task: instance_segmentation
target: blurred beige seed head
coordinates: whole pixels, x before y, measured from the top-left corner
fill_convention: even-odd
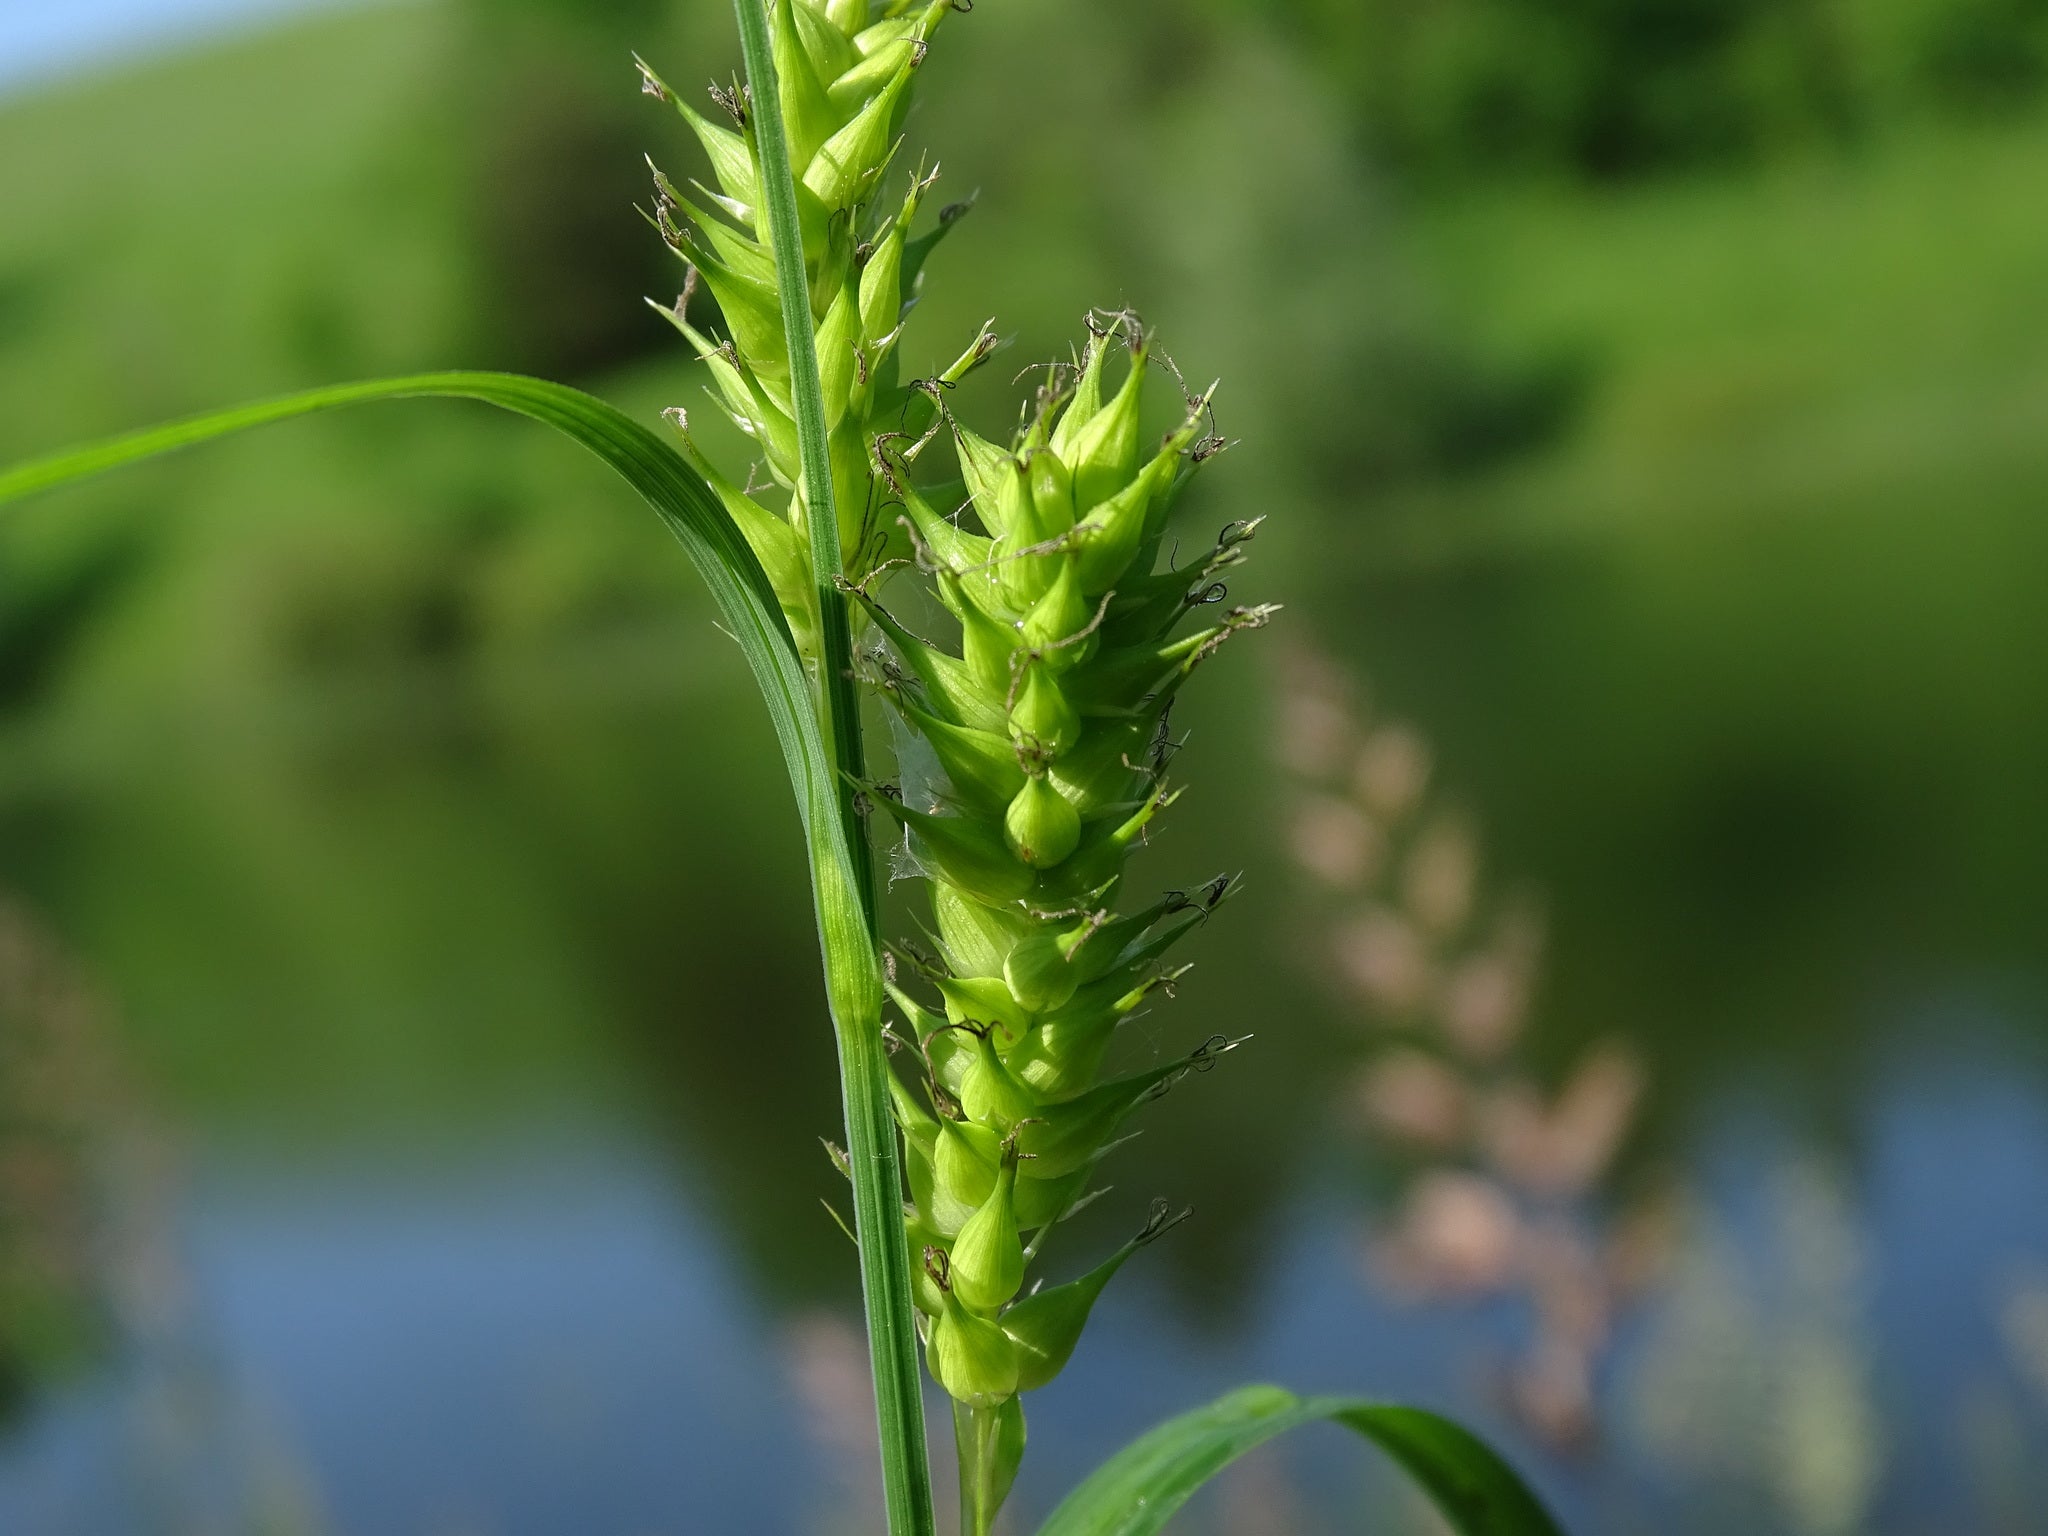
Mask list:
[[[1471,1096],[1461,1075],[1420,1049],[1402,1048],[1390,1052],[1364,1070],[1359,1079],[1358,1110],[1366,1126],[1384,1136],[1427,1151],[1449,1151],[1467,1136],[1471,1112]]]
[[[785,1326],[782,1343],[788,1375],[810,1439],[825,1454],[842,1510],[867,1510],[879,1503],[878,1435],[872,1402],[866,1339],[846,1319],[827,1311],[801,1314]],[[866,1528],[852,1520],[842,1519],[816,1529],[850,1532]]]
[[[1498,953],[1481,953],[1459,964],[1447,980],[1440,1015],[1446,1038],[1466,1058],[1485,1065],[1499,1059],[1520,1034],[1527,1006],[1526,974]]]
[[[1998,1314],[2000,1330],[2012,1361],[2037,1392],[2048,1399],[2048,1270],[2037,1266],[2023,1271],[2008,1283]]]
[[[1341,923],[1335,934],[1335,954],[1341,973],[1366,1004],[1384,1014],[1409,1015],[1421,1009],[1430,998],[1434,985],[1434,969],[1425,943],[1413,925],[1392,909],[1374,906]]]
[[[1576,1225],[1561,1220],[1537,1220],[1526,1225],[1521,1258],[1527,1284],[1536,1302],[1546,1340],[1589,1356],[1604,1344],[1611,1322],[1611,1301],[1603,1284],[1602,1257]]]
[[[1415,1296],[1475,1296],[1498,1290],[1512,1282],[1517,1272],[1522,1224],[1506,1192],[1494,1180],[1462,1170],[1438,1169],[1421,1176],[1410,1190],[1395,1228],[1378,1247],[1377,1261],[1388,1284]]]
[[[1557,1340],[1546,1338],[1515,1367],[1507,1388],[1515,1415],[1549,1445],[1582,1451],[1594,1438],[1596,1429],[1591,1354]]]
[[[1356,733],[1350,713],[1338,698],[1319,691],[1290,691],[1282,698],[1280,714],[1279,754],[1284,767],[1307,780],[1325,781],[1339,776],[1356,746]]]
[[[1374,731],[1359,750],[1353,769],[1353,789],[1365,808],[1384,822],[1395,823],[1414,813],[1427,789],[1432,763],[1428,745],[1419,733],[1407,725],[1391,724]]]
[[[1356,890],[1377,876],[1385,856],[1385,838],[1381,830],[1350,801],[1324,794],[1309,798],[1296,813],[1290,835],[1290,849],[1297,864],[1325,884],[1337,890]]]
[[[1641,1295],[1669,1273],[1684,1235],[1688,1211],[1682,1201],[1667,1188],[1645,1198],[1638,1198],[1625,1208],[1610,1231],[1603,1256],[1603,1266],[1611,1292],[1620,1303]]]
[[[1524,1189],[1549,1197],[1575,1197],[1587,1194],[1607,1170],[1631,1126],[1643,1086],[1643,1072],[1633,1053],[1612,1041],[1590,1051],[1547,1109],[1530,1086],[1518,1083],[1497,1091],[1482,1112],[1482,1134],[1489,1157],[1505,1176]]]
[[[1669,1266],[1678,1210],[1668,1197],[1632,1201],[1611,1221],[1590,1204],[1634,1121],[1644,1082],[1634,1055],[1611,1044],[1592,1051],[1555,1094],[1542,1091],[1514,1050],[1526,1032],[1544,941],[1538,913],[1481,889],[1481,849],[1473,827],[1431,795],[1431,751],[1415,729],[1394,723],[1365,734],[1346,675],[1325,657],[1296,654],[1287,671],[1288,709],[1278,755],[1303,780],[1289,835],[1293,861],[1320,884],[1352,899],[1330,930],[1331,952],[1360,1019],[1388,1027],[1388,1036],[1352,1076],[1341,1108],[1356,1127],[1414,1159],[1396,1215],[1369,1239],[1368,1259],[1384,1284],[1417,1300],[1439,1302],[1488,1293],[1525,1297],[1533,1311],[1534,1342],[1507,1366],[1500,1390],[1522,1425],[1559,1452],[1582,1451],[1597,1432],[1595,1379],[1616,1311]],[[1418,1030],[1436,1038],[1411,1044]]]
[[[1478,845],[1468,825],[1462,819],[1444,818],[1432,823],[1418,838],[1404,861],[1401,880],[1403,902],[1410,915],[1427,931],[1439,939],[1453,936],[1470,918],[1475,900],[1478,871]]]
[[[1307,1526],[1300,1500],[1289,1477],[1287,1465],[1277,1445],[1267,1445],[1239,1460],[1219,1480],[1216,1498],[1218,1536],[1297,1536]]]

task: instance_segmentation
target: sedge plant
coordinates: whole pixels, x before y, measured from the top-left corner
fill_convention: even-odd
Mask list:
[[[1217,449],[1208,393],[1179,389],[1163,438],[1145,435],[1146,396],[1179,377],[1132,314],[1091,314],[1076,355],[1047,369],[1006,438],[985,438],[947,408],[948,390],[995,350],[987,327],[935,376],[908,376],[897,352],[927,261],[960,210],[930,211],[934,173],[905,157],[901,128],[914,83],[962,0],[735,0],[747,76],[694,106],[642,64],[643,88],[679,112],[703,162],[696,176],[655,169],[649,220],[684,265],[681,300],[661,308],[706,369],[716,404],[752,442],[757,466],[739,474],[701,452],[680,410],[659,430],[566,386],[502,373],[441,373],[319,389],[131,435],[0,472],[0,502],[244,427],[354,403],[412,396],[467,396],[563,430],[626,478],[681,540],[753,671],[777,731],[806,840],[829,1010],[840,1063],[849,1179],[878,1415],[888,1527],[897,1536],[935,1531],[924,1419],[925,1371],[950,1405],[960,1466],[962,1532],[987,1536],[1012,1484],[1027,1441],[1022,1397],[1056,1378],[1077,1345],[1096,1298],[1126,1260],[1175,1221],[1163,1205],[1130,1241],[1059,1284],[1032,1274],[1058,1224],[1081,1205],[1133,1112],[1234,1045],[1225,1038],[1135,1071],[1111,1071],[1118,1025],[1176,976],[1174,947],[1231,892],[1226,879],[1195,891],[1145,891],[1126,871],[1132,853],[1173,802],[1167,713],[1202,661],[1273,610],[1222,606],[1218,573],[1242,561],[1256,525],[1234,524],[1190,562],[1161,561],[1174,495]],[[1294,1424],[1335,1419],[1376,1442],[1417,1478],[1460,1532],[1507,1536],[1555,1529],[1506,1464],[1456,1424],[1417,1408],[1255,1386],[1168,1422],[1113,1457],[1057,1507],[1043,1536],[1151,1533],[1228,1461]],[[875,843],[886,837],[891,871],[929,888],[926,931],[882,944]],[[876,697],[896,741],[894,780],[869,763],[862,692]],[[715,329],[692,308],[699,292],[716,304]]]

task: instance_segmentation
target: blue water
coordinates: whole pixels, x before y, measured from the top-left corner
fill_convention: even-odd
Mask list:
[[[282,1170],[229,1159],[201,1165],[176,1223],[191,1300],[186,1320],[110,1374],[58,1395],[0,1449],[0,1531],[28,1536],[123,1536],[154,1528],[137,1511],[233,1503],[236,1490],[282,1486],[332,1532],[472,1532],[506,1536],[859,1530],[866,1468],[831,1442],[860,1438],[860,1413],[802,1397],[791,1351],[806,1327],[756,1304],[696,1197],[654,1147],[596,1125],[531,1144]],[[2038,1452],[2048,1445],[2048,1374],[2016,1352],[1997,1317],[2012,1285],[2048,1272],[2048,1107],[1987,1060],[1964,1069],[1903,1062],[1868,1096],[1846,1147],[1829,1154],[1792,1141],[1755,1102],[1730,1103],[1695,1147],[1682,1181],[1692,1213],[1676,1272],[1721,1259],[1704,1289],[1679,1274],[1629,1318],[1606,1370],[1604,1446],[1573,1462],[1530,1444],[1501,1413],[1488,1383],[1523,1325],[1515,1303],[1421,1307],[1384,1297],[1364,1277],[1359,1203],[1333,1179],[1293,1197],[1280,1246],[1257,1257],[1258,1293],[1233,1324],[1197,1327],[1135,1267],[1109,1294],[1069,1374],[1031,1401],[1032,1451],[1017,1497],[1021,1513],[1040,1514],[1102,1455],[1157,1419],[1250,1378],[1433,1402],[1476,1421],[1508,1446],[1579,1530],[1822,1531],[1783,1488],[1831,1473],[1775,1464],[1790,1361],[1847,1363],[1849,1422],[1869,1424],[1846,1530],[1989,1531],[2000,1488],[2047,1496]],[[1255,1502],[1311,1532],[1384,1507],[1398,1531],[1403,1496],[1335,1431],[1286,1447],[1256,1472]],[[1644,1395],[1687,1379],[1736,1383],[1658,1410]],[[1686,1310],[1709,1293],[1737,1322],[1720,1336]],[[1802,1277],[1800,1222],[1833,1258]],[[1683,1444],[1658,1426],[1682,1408]],[[170,1400],[175,1435],[149,1413]],[[1199,1220],[1172,1240],[1202,1244]]]

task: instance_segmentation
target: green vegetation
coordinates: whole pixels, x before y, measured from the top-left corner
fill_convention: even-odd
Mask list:
[[[1858,1029],[1830,964],[1949,939],[1991,968],[2034,952],[2045,836],[2032,796],[2048,754],[2037,710],[2048,632],[2026,583],[2042,561],[2046,129],[2020,89],[1990,118],[1915,86],[1835,146],[1817,118],[1682,177],[1587,189],[1564,177],[1410,179],[1394,204],[1336,143],[1356,100],[1310,88],[1337,46],[1289,51],[1265,10],[1046,1],[951,26],[912,131],[947,148],[947,194],[984,193],[944,253],[983,282],[936,286],[901,343],[908,373],[944,367],[998,295],[1021,356],[1050,355],[1088,302],[1131,300],[1225,387],[1230,472],[1190,487],[1185,542],[1203,548],[1226,518],[1271,512],[1260,585],[1370,651],[1388,697],[1428,709],[1455,776],[1481,796],[1508,868],[1540,872],[1566,914],[1544,1048],[1565,1056],[1581,1020],[1642,1022],[1665,1080],[1696,1096],[1755,1045],[1783,1052]],[[669,1081],[690,1162],[742,1147],[747,1182],[704,1181],[766,1292],[803,1293],[828,1249],[803,1136],[828,1124],[830,1072],[781,1021],[816,1005],[802,979],[749,980],[730,956],[766,940],[794,953],[799,863],[753,766],[771,739],[704,630],[704,597],[568,450],[510,422],[383,408],[211,449],[0,523],[0,825],[12,879],[83,927],[137,1009],[148,1059],[183,1100],[233,1120],[304,1103],[300,1136],[340,1135],[380,1093],[436,1122],[557,1104],[607,1068],[573,1022],[627,999],[647,1059],[673,1059],[674,982],[723,966],[705,1018],[766,1029],[789,1066],[789,1124],[749,1123],[741,1030],[713,1028]],[[572,366],[640,419],[687,401],[707,456],[744,463],[662,320],[619,293],[615,338],[583,358],[498,325],[549,273],[477,276],[491,243],[462,187],[519,148],[422,133],[477,114],[444,85],[485,8],[331,17],[203,58],[0,108],[0,457],[266,389],[454,361]],[[1184,1094],[1124,1161],[1124,1187],[1196,1187],[1217,1248],[1254,1252],[1260,1194],[1285,1174],[1284,1135],[1241,1162],[1214,1149],[1314,1086],[1314,1051],[1270,1032],[1231,1063],[1233,1093]],[[1259,730],[1254,661],[1227,655],[1195,710],[1208,760],[1176,834],[1245,859],[1259,830],[1235,825],[1257,776],[1206,733]],[[1212,1028],[1253,1002],[1280,927],[1238,910],[1209,936],[1195,1018]],[[735,50],[697,38],[646,50],[684,82],[725,73]],[[966,379],[952,400],[965,419],[1007,423],[1009,364]],[[602,701],[682,702],[717,750],[678,720],[635,734]],[[1075,110],[1012,133],[1055,64]],[[499,76],[508,91],[562,22],[539,15]],[[1839,1056],[1818,1050],[1801,1092],[1843,1094]],[[632,87],[622,59],[585,90],[604,114]],[[621,245],[664,259],[642,223],[620,208]],[[657,142],[656,106],[642,101],[630,147]],[[217,935],[234,934],[236,966],[207,969]],[[1122,1235],[1098,1210],[1079,1243]]]
[[[1223,879],[1200,904],[1178,893],[1120,920],[1113,911],[1130,848],[1168,803],[1166,712],[1193,666],[1270,611],[1243,608],[1177,642],[1179,621],[1216,600],[1254,525],[1230,524],[1207,559],[1159,566],[1171,494],[1194,464],[1222,448],[1202,393],[1155,453],[1140,452],[1140,409],[1150,340],[1128,315],[1099,328],[1069,376],[1055,366],[1009,450],[980,439],[946,411],[944,393],[995,350],[986,328],[950,370],[900,383],[894,354],[925,257],[952,220],[914,234],[928,175],[915,173],[898,212],[883,194],[913,79],[954,0],[737,0],[747,81],[711,91],[730,127],[677,103],[711,162],[701,207],[657,170],[654,224],[689,270],[670,317],[697,351],[724,409],[779,489],[761,498],[721,475],[687,438],[680,453],[617,409],[564,385],[492,372],[437,373],[319,388],[130,434],[0,471],[2,503],[211,439],[343,407],[430,396],[483,401],[557,429],[625,478],[679,539],[754,675],[775,729],[805,834],[825,986],[836,1042],[890,1529],[925,1536],[934,1528],[915,1346],[956,1403],[963,1532],[988,1536],[1025,1450],[1018,1391],[1049,1382],[1069,1357],[1097,1292],[1135,1242],[1086,1279],[1018,1299],[1024,1269],[1048,1230],[1086,1199],[1094,1167],[1130,1110],[1215,1055],[1214,1047],[1129,1077],[1096,1082],[1114,1029],[1150,991],[1172,983],[1160,956],[1228,892]],[[1463,1533],[1504,1536],[1553,1530],[1541,1508],[1482,1443],[1425,1411],[1253,1390],[1163,1428],[1123,1453],[1061,1506],[1055,1530],[1153,1532],[1212,1473],[1287,1423],[1331,1416],[1390,1449]],[[877,887],[851,625],[854,594],[883,633],[871,663],[929,764],[899,751],[899,771],[930,774],[929,810],[883,795],[935,887],[948,1023],[892,988],[929,1073],[921,1105],[886,1064]],[[868,589],[897,566],[906,542],[961,629],[960,657],[926,646],[886,615]],[[930,509],[911,480],[911,463],[942,424],[951,426],[979,536]],[[700,277],[714,296],[726,335],[715,341],[691,323],[690,300]],[[1114,396],[1103,379],[1111,336],[1121,334],[1132,364]],[[921,1242],[926,1276],[913,1290],[908,1245]],[[900,537],[881,518],[892,503],[907,513]],[[898,1134],[910,1151],[907,1206]],[[647,91],[675,99],[649,70]]]
[[[2048,126],[2037,119],[2003,127],[1918,131],[1880,157],[1846,163],[1808,156],[1738,176],[1658,186],[1618,200],[1587,193],[1503,191],[1444,201],[1413,221],[1413,250],[1502,351],[1582,347],[1600,383],[1572,438],[1499,479],[1461,492],[1476,519],[1510,517],[1520,534],[1552,537],[1848,515],[1884,516],[1889,507],[1978,506],[2039,483],[2048,453],[2037,428],[2048,389],[2048,308],[2039,301],[2038,275],[2048,257],[2048,210],[2026,194],[2048,160]]]
[[[1922,111],[1973,116],[2030,102],[2048,85],[2048,7],[2035,0],[1871,0],[1852,6],[1817,0],[1460,0],[1426,4],[1410,0],[1311,0],[1290,18],[1341,82],[1374,149],[1406,172],[1429,180],[1556,174],[1612,178],[1693,165],[1759,160],[1801,144],[1856,142],[1881,123]]]
[[[1669,1076],[1726,1071],[1735,1052],[1767,1051],[1833,1101],[1820,1041],[1854,1037],[1857,1002],[1825,977],[1853,974],[1871,945],[2001,967],[2023,952],[2046,838],[2029,786],[2048,760],[2048,725],[2024,702],[2048,685],[2048,622],[2025,584],[2048,554],[2039,487],[2048,482],[2048,313],[2037,278],[2048,255],[2048,213],[2031,191],[2048,167],[2048,126],[2037,118],[1901,131],[1881,156],[1797,158],[1755,171],[1647,186],[1624,195],[1498,187],[1418,209],[1408,244],[1493,349],[1580,347],[1596,380],[1573,432],[1501,471],[1384,495],[1343,569],[1375,571],[1351,632],[1395,697],[1430,699],[1430,721],[1455,770],[1510,831],[1507,866],[1544,870],[1574,926],[1559,948],[1556,1006],[1569,1019],[1629,1017],[1657,998]],[[1704,951],[1744,955],[1743,980],[1701,991],[1682,982]],[[1646,848],[1692,873],[1680,891],[1642,864]]]

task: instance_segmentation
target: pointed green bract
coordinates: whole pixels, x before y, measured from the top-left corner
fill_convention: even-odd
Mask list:
[[[1109,1258],[1076,1280],[1034,1292],[1009,1309],[1000,1321],[1019,1349],[1019,1391],[1033,1391],[1050,1383],[1066,1365],[1083,1332],[1094,1305],[1111,1278],[1162,1223],[1155,1224],[1117,1249]]]

